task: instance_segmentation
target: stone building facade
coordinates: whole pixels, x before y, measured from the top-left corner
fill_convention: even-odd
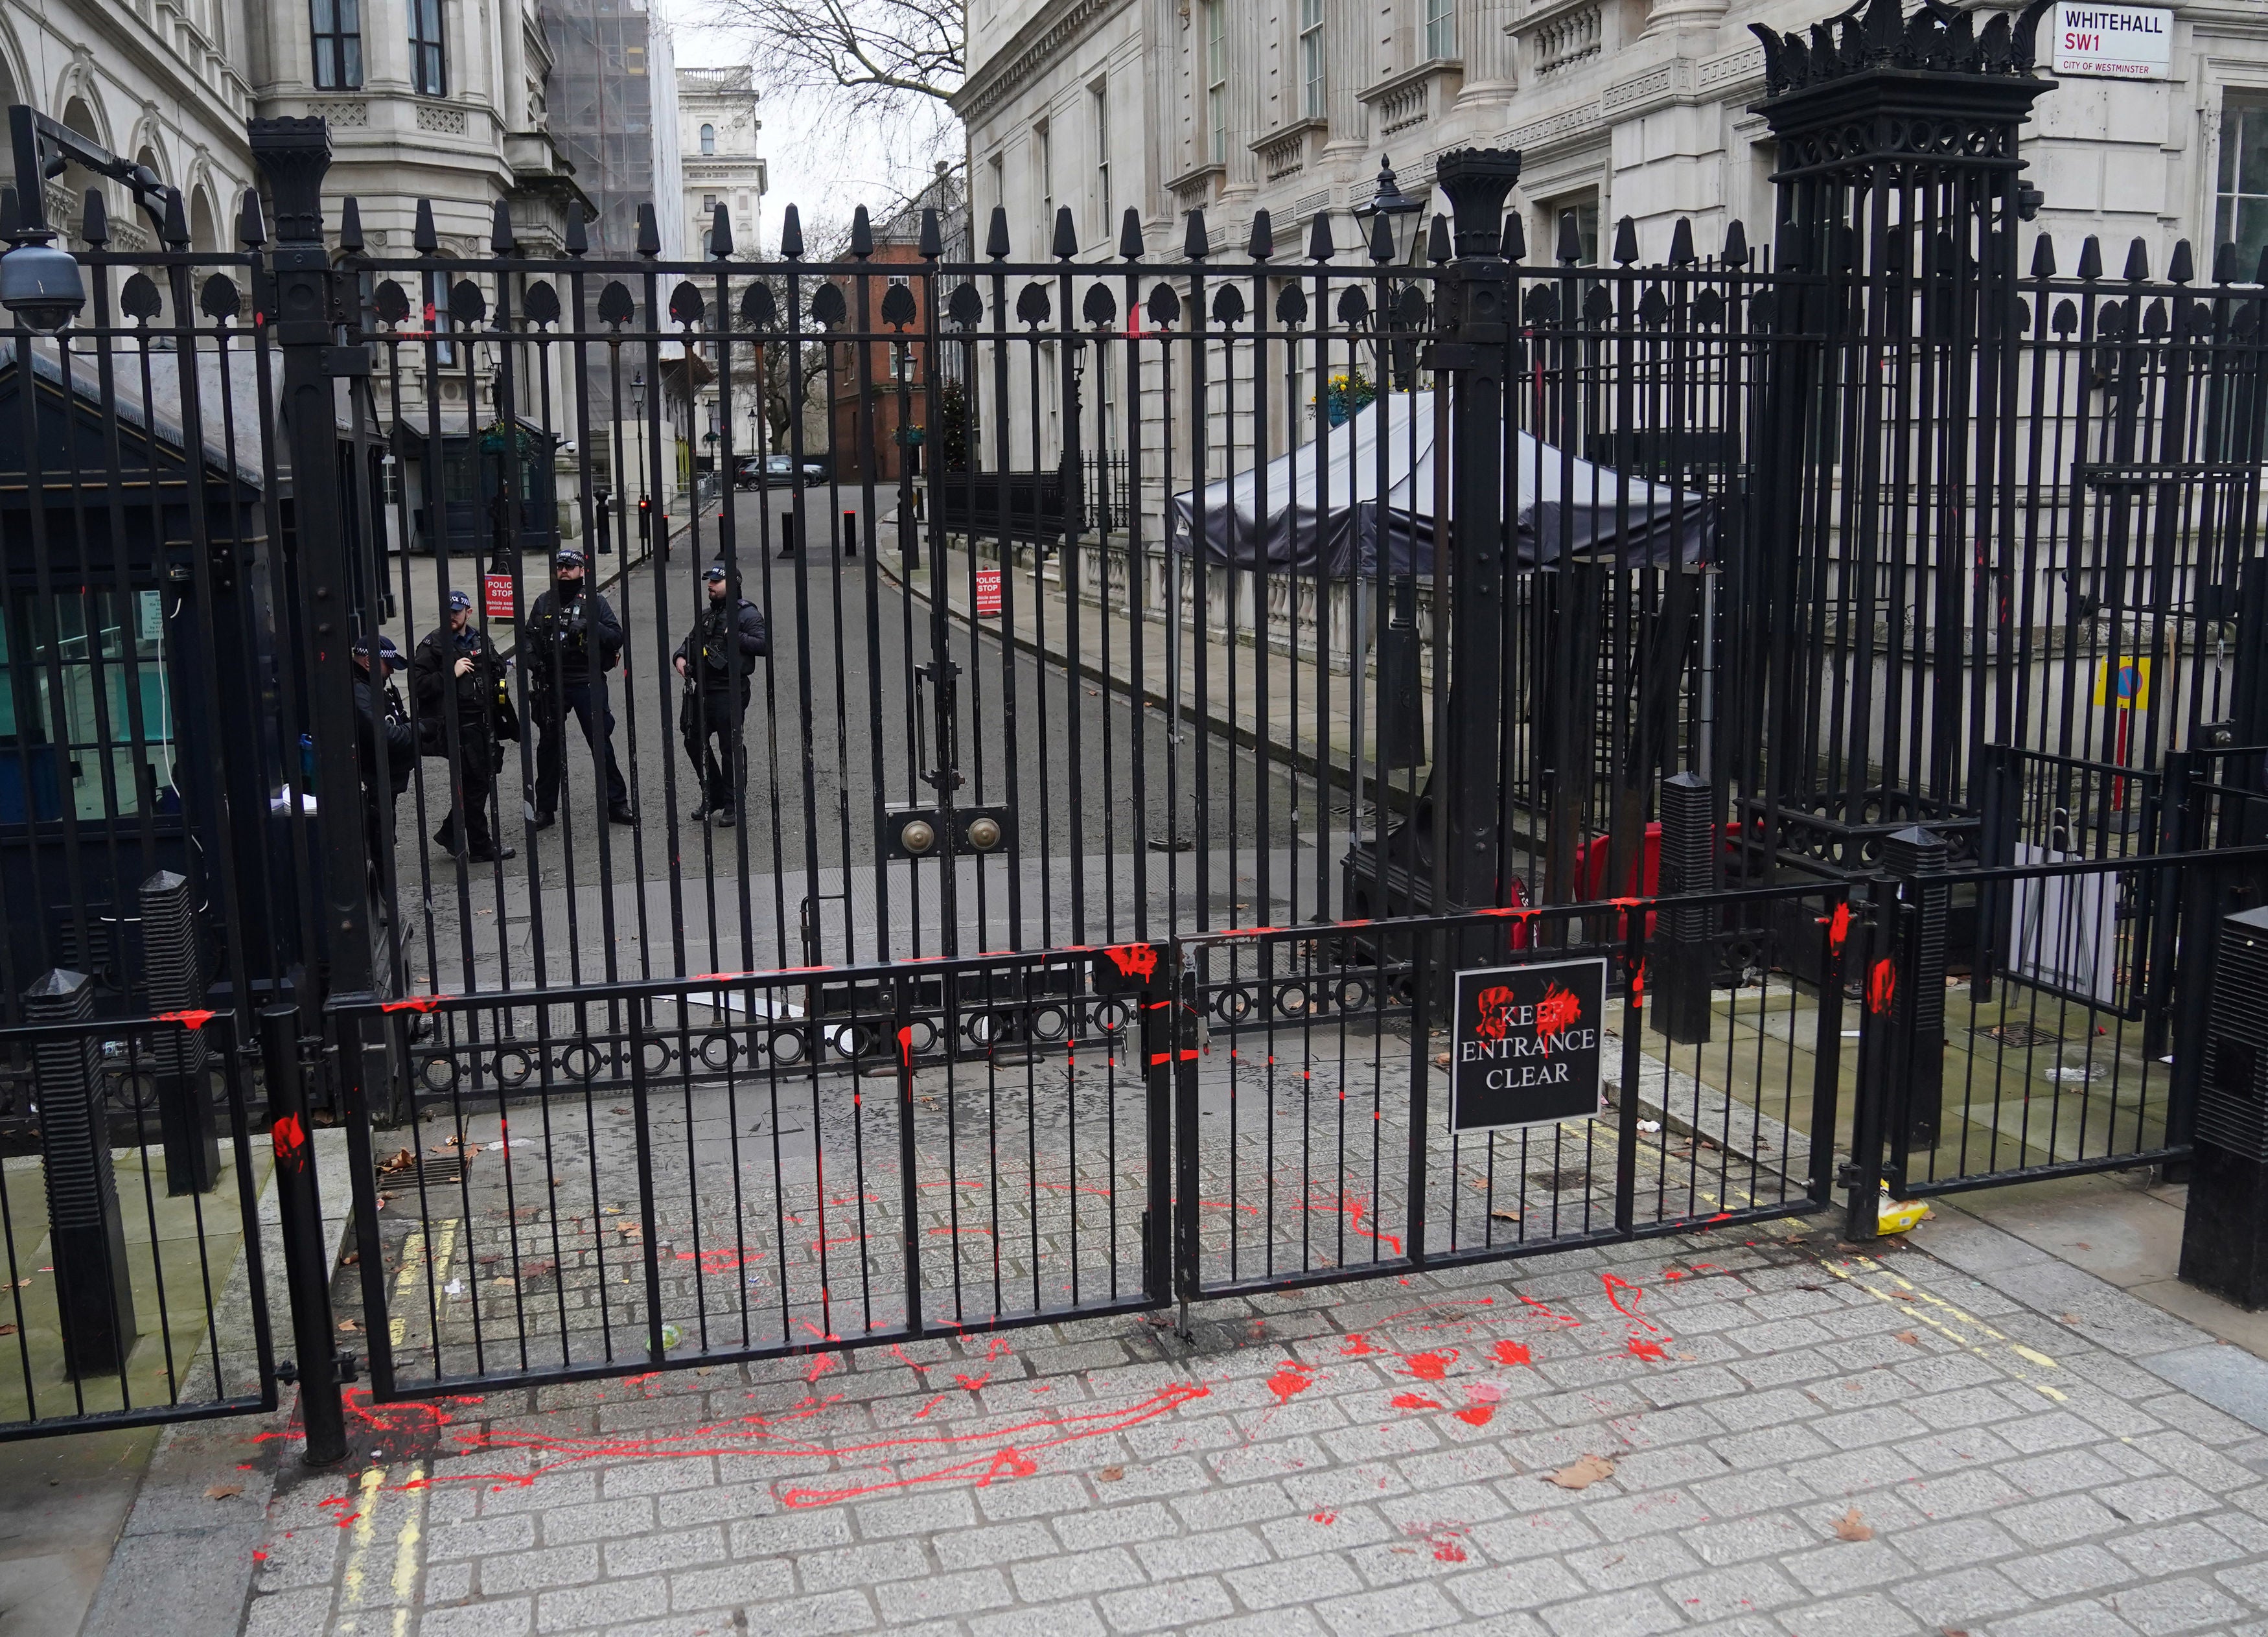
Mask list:
[[[1634,219],[1643,259],[1663,256],[1676,218],[1688,216],[1705,250],[1738,218],[1753,241],[1771,218],[1774,151],[1752,104],[1764,94],[1763,55],[1749,23],[1799,28],[1827,13],[1825,0],[968,0],[970,73],[956,103],[966,122],[976,210],[1005,203],[1020,254],[1037,254],[1056,205],[1069,205],[1089,252],[1107,254],[1125,205],[1140,208],[1157,250],[1189,210],[1204,207],[1217,245],[1239,246],[1253,210],[1268,208],[1280,244],[1294,244],[1316,212],[1344,213],[1369,197],[1381,159],[1391,160],[1404,192],[1425,202],[1435,155],[1467,144],[1516,148],[1525,160],[1516,203],[1542,254],[1569,215],[1594,255],[1623,216]],[[2068,77],[2040,102],[2024,151],[2045,203],[2037,224],[2064,241],[2096,232],[2111,247],[2141,236],[2159,265],[2176,238],[2206,247],[2233,239],[2248,269],[2268,236],[2268,7],[2255,0],[2174,0],[2169,74],[2161,80]]]

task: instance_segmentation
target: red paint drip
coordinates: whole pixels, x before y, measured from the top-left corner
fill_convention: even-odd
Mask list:
[[[1628,1290],[1633,1304],[1643,1297],[1643,1290],[1616,1274],[1608,1273],[1601,1275],[1607,1297],[1617,1312],[1658,1334],[1661,1333],[1660,1327],[1626,1306],[1620,1293]]]
[[[1496,1362],[1506,1366],[1533,1365],[1532,1356],[1528,1346],[1516,1341],[1506,1339],[1495,1343],[1493,1356]]]
[[[158,1021],[179,1022],[192,1031],[201,1029],[202,1026],[218,1014],[216,1011],[205,1009],[171,1011],[156,1014]]]

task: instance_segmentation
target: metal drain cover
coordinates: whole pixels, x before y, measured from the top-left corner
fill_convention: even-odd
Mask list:
[[[2005,1021],[1973,1032],[2003,1045],[2026,1047],[2058,1043],[2065,1038],[2062,1035],[2030,1021]]]

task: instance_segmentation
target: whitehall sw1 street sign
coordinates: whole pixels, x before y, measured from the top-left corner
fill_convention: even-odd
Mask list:
[[[1461,1133],[1595,1117],[1603,1110],[1602,1027],[1608,963],[1602,957],[1458,972],[1456,979],[1452,1076],[1451,1129]]]
[[[2169,78],[2172,14],[2170,9],[2085,4],[2079,0],[2061,0],[2053,9],[2053,67],[2057,75],[2158,79]]]

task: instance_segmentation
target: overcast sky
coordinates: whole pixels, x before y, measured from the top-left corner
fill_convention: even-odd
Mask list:
[[[784,205],[798,204],[808,232],[828,220],[846,225],[855,206],[864,202],[877,217],[927,182],[937,158],[960,162],[962,151],[959,124],[941,109],[889,123],[846,118],[839,95],[811,90],[773,92],[762,87],[760,151],[768,160],[770,185],[759,228],[762,254],[775,253]],[[726,66],[748,60],[740,39],[729,31],[701,25],[701,0],[657,0],[670,22],[676,62],[686,67]]]

